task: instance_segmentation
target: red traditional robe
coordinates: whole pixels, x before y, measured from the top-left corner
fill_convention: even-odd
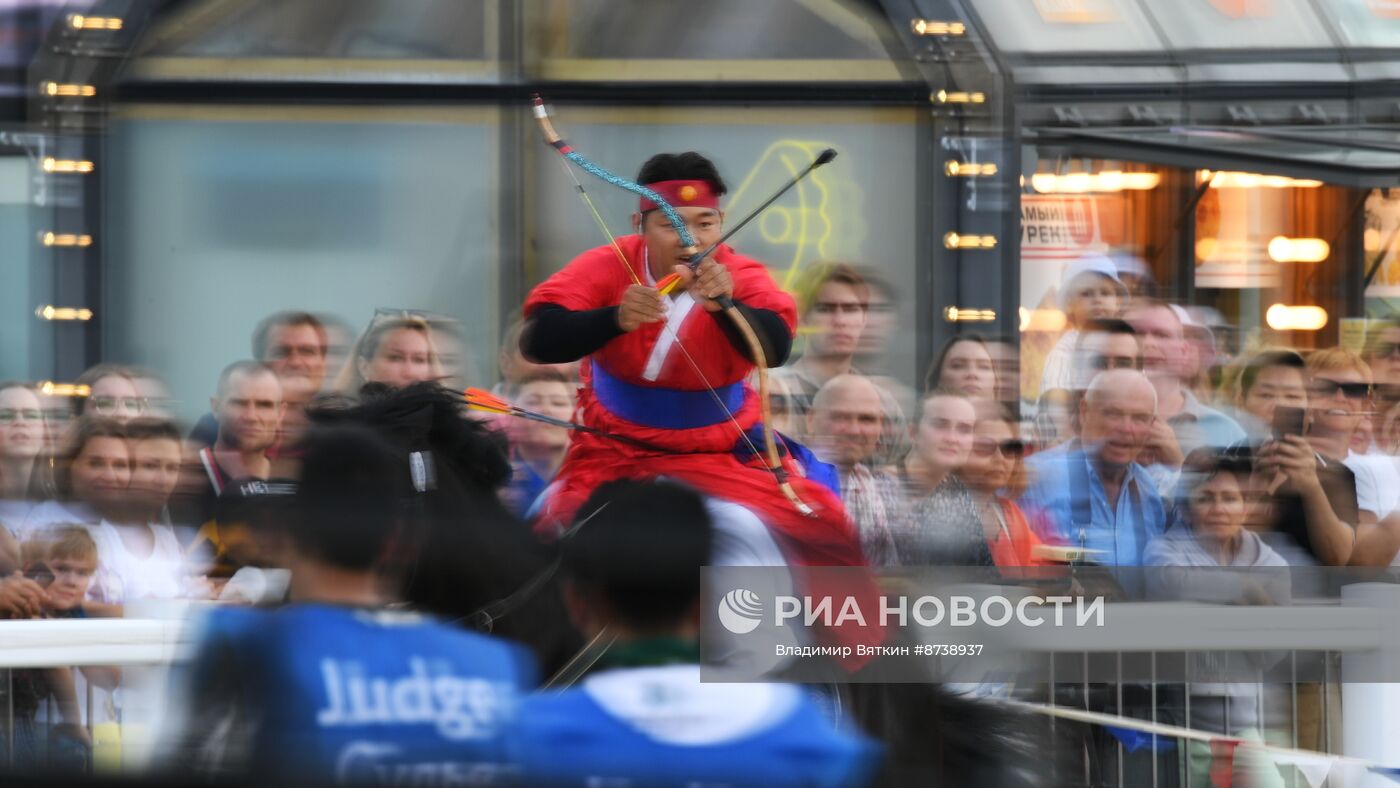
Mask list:
[[[788,501],[760,460],[741,461],[733,451],[742,441],[739,430],[750,431],[761,419],[757,393],[742,383],[754,365],[733,346],[718,322],[729,317],[710,313],[684,293],[669,302],[669,323],[679,339],[679,347],[663,322],[651,323],[617,337],[584,360],[579,405],[583,425],[645,441],[669,452],[652,451],[599,436],[575,433],[552,496],[544,509],[543,526],[550,529],[566,522],[599,484],[616,479],[664,476],[682,480],[708,495],[746,506],[767,524],[793,564],[815,566],[863,565],[858,539],[836,494],[805,477],[786,459],[791,482],[799,497],[816,511],[816,516],[803,515]],[[683,429],[652,427],[630,421],[607,409],[594,394],[595,365],[601,365],[611,377],[636,386],[705,393],[707,386],[743,385],[742,405],[733,410],[734,420]],[[555,304],[573,312],[617,305],[633,280],[609,245],[586,251],[533,290],[523,309],[527,317],[542,304]],[[734,299],[752,307],[776,312],[793,331],[797,318],[794,300],[777,286],[763,265],[722,245],[714,254],[715,261],[726,266],[734,282]],[[631,234],[617,240],[638,279],[650,283],[643,237]],[[761,452],[763,443],[755,437],[753,443]]]

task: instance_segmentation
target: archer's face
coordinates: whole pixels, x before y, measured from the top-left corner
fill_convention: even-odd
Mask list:
[[[633,219],[645,241],[653,277],[659,279],[673,272],[674,266],[687,263],[686,250],[678,235],[662,211],[657,209]],[[682,218],[695,241],[698,250],[703,251],[720,238],[723,231],[723,212],[716,209],[704,207],[676,207],[676,211]]]

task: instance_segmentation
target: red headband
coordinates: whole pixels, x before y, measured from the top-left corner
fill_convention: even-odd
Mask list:
[[[674,207],[700,207],[718,209],[719,205],[718,197],[708,182],[703,180],[670,180],[644,184],[658,194]],[[658,208],[657,204],[643,196],[639,201],[639,211],[644,212]]]

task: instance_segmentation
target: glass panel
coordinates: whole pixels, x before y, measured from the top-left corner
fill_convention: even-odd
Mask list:
[[[488,7],[494,8],[496,0],[414,0],[386,3],[379,0],[243,0],[239,2],[225,2],[211,10],[195,7],[191,22],[198,32],[179,31],[148,52],[147,56],[263,58],[478,59],[487,58]]]
[[[894,41],[884,15],[872,4],[830,0],[709,0],[703,3],[657,2],[650,0],[534,0],[527,5],[526,68],[541,78],[568,80],[619,79],[700,81],[720,78],[738,81],[847,80],[902,81],[882,40]]]
[[[1368,195],[1365,205],[1365,227],[1363,245],[1367,260],[1367,273],[1375,266],[1379,266],[1366,291],[1367,298],[1379,300],[1369,306],[1385,306],[1380,314],[1400,314],[1392,305],[1400,296],[1400,259],[1397,255],[1400,242],[1400,190],[1390,189],[1375,189]]]
[[[1061,339],[1082,318],[1064,288],[1066,271],[1082,258],[1098,256],[1137,261],[1141,267],[1130,281],[1136,292],[1156,292],[1171,281],[1165,254],[1163,234],[1155,228],[1171,190],[1164,178],[1165,172],[1130,163],[1078,159],[1044,160],[1036,164],[1032,155],[1028,164],[1037,167],[1021,200],[1021,309],[1022,335],[1021,378],[1022,396],[1031,414],[1043,387],[1056,388],[1045,368]],[[1124,304],[1117,302],[1112,310],[1116,313]]]
[[[1207,177],[1194,171],[1088,158],[1039,161],[1022,201],[1022,318],[1023,324],[1022,395],[1032,405],[1050,383],[1045,371],[1062,338],[1083,321],[1090,302],[1079,305],[1063,292],[1065,272],[1080,260],[1106,255],[1133,296],[1150,293],[1179,302],[1178,285],[1188,276],[1195,294],[1184,306],[1193,309],[1193,318],[1209,324],[1222,361],[1265,344],[1313,347],[1332,342],[1345,309],[1339,284],[1352,271],[1343,236],[1351,192],[1313,182],[1241,173],[1218,173],[1195,204],[1195,238],[1181,236],[1180,217]],[[1277,330],[1269,324],[1269,308],[1274,305],[1321,307],[1329,317],[1323,331]],[[1193,270],[1179,270],[1184,256],[1194,260]],[[1124,302],[1120,294],[1114,308],[1121,311]],[[1180,244],[1193,245],[1183,256]]]
[[[0,48],[0,98],[22,100],[30,91],[27,81],[30,66],[40,52],[42,43],[62,15],[69,13],[82,13],[93,6],[98,0],[13,0],[0,3],[0,40],[5,43]],[[25,106],[22,101],[6,102],[0,105],[6,120],[26,120]]]
[[[1400,128],[1377,126],[1369,127],[1325,128],[1312,128],[1283,127],[1260,129],[1260,133],[1266,136],[1276,135],[1280,138],[1297,139],[1307,139],[1326,144],[1349,145],[1368,145],[1391,148],[1400,152]]]
[[[48,365],[49,358],[31,359],[31,340],[38,327],[35,311],[37,305],[31,279],[32,270],[50,261],[37,256],[37,209],[31,203],[30,195],[34,172],[28,156],[7,155],[0,158],[0,261],[0,278],[4,279],[0,291],[0,380],[29,380],[40,374],[40,365]]]
[[[1220,172],[1197,205],[1195,246],[1197,302],[1216,307],[1239,332],[1243,348],[1271,343],[1307,347],[1323,346],[1335,336],[1339,319],[1346,314],[1341,285],[1352,269],[1343,236],[1351,197],[1345,189],[1301,181],[1250,180],[1248,175]],[[1327,313],[1326,331],[1286,331],[1268,311],[1274,305],[1320,307]],[[1197,173],[1196,184],[1204,183],[1206,173]]]
[[[578,149],[607,168],[631,178],[653,153],[696,149],[714,160],[731,190],[724,203],[729,222],[745,216],[825,147],[835,147],[841,155],[831,164],[815,172],[736,236],[732,243],[738,251],[766,262],[779,284],[798,290],[819,261],[845,261],[867,266],[888,282],[891,293],[905,295],[895,306],[892,325],[926,327],[928,320],[915,314],[912,296],[918,284],[914,264],[918,218],[915,212],[917,173],[911,162],[915,158],[917,110],[850,110],[714,108],[680,110],[564,107],[558,113],[561,127]],[[538,146],[534,167],[534,197],[528,201],[529,248],[538,251],[530,269],[539,280],[585,250],[605,241],[574,193],[574,188],[549,151]],[[887,371],[912,385],[916,375],[916,331],[903,331],[893,338],[887,357],[871,352],[862,364],[866,371]],[[636,209],[636,198],[586,175],[580,176],[615,234],[629,233],[630,216]]]
[[[501,189],[495,170],[462,164],[497,161],[496,110],[172,108],[145,111],[137,107],[112,123],[107,206],[110,331],[105,358],[146,365],[166,375],[181,417],[193,420],[203,412],[220,368],[250,354],[250,335],[258,320],[279,309],[307,310],[334,316],[352,340],[380,307],[420,309],[455,318],[465,341],[460,351],[465,382],[482,382],[495,357],[500,265],[496,205]],[[341,371],[332,363],[327,380]]]
[[[1400,45],[1400,3],[1395,0],[1330,0],[1320,5],[1334,20],[1347,46],[1357,47],[1395,48]]]
[[[1178,0],[1169,4],[1142,2],[1144,9],[1153,16],[1163,31],[1170,47],[1180,50],[1203,49],[1239,50],[1248,49],[1333,48],[1335,44],[1307,0]]]
[[[1151,22],[1132,0],[971,0],[978,16],[987,28],[996,47],[1002,51],[1032,53],[1071,52],[1160,52],[1165,50],[1164,42],[1154,32]]]
[[[1312,131],[1298,130],[1298,139],[1279,139],[1246,132],[1222,129],[1177,127],[1167,131],[1124,130],[1121,134],[1108,130],[1081,135],[1131,143],[1181,146],[1185,154],[1194,149],[1206,154],[1223,155],[1268,156],[1279,160],[1331,165],[1352,170],[1400,171],[1400,147],[1395,151],[1340,147],[1341,138],[1309,140]]]

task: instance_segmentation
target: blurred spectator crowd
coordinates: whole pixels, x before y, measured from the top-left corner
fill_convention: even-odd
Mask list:
[[[571,433],[562,425],[470,412],[435,383],[459,384],[460,334],[441,317],[385,311],[348,347],[338,323],[306,312],[272,314],[253,328],[250,358],[231,361],[209,387],[209,411],[192,426],[176,423],[158,371],[102,363],[82,375],[74,397],[53,397],[24,382],[0,383],[0,612],[10,619],[114,617],[159,600],[217,601],[225,606],[276,606],[288,598],[376,608],[405,600],[449,624],[365,622],[322,611],[295,626],[370,644],[397,632],[427,652],[456,654],[453,667],[422,667],[438,680],[475,671],[511,696],[564,668],[607,629],[625,640],[597,679],[616,702],[601,709],[569,694],[523,701],[520,759],[557,762],[534,776],[544,783],[568,780],[570,756],[603,774],[627,774],[687,735],[647,725],[605,765],[587,753],[602,717],[641,719],[646,686],[686,708],[694,729],[730,727],[715,710],[761,703],[720,686],[696,696],[696,676],[661,669],[694,662],[696,583],[675,581],[709,560],[708,514],[679,486],[624,484],[608,491],[610,525],[553,553],[536,544],[525,523],[565,460]],[[1226,354],[1197,313],[1151,296],[1108,258],[1090,256],[1068,267],[1059,292],[1067,326],[1046,359],[1035,399],[1024,399],[1017,343],[964,332],[941,347],[917,391],[889,374],[885,352],[894,331],[895,292],[870,271],[844,263],[818,266],[798,288],[800,354],[770,376],[776,430],[810,448],[839,491],[871,567],[1022,567],[1078,561],[1117,567],[1389,566],[1400,552],[1400,321],[1372,331],[1361,354],[1337,347],[1300,352],[1280,345]],[[87,769],[93,724],[120,718],[120,670],[88,667],[16,671],[11,757],[17,766]],[[811,698],[773,695],[762,703],[802,707],[801,723],[772,735],[802,742],[805,765],[826,782],[861,782],[873,775],[879,746],[860,734],[820,724]],[[493,394],[525,410],[568,422],[574,414],[579,365],[540,365],[520,355],[518,322],[503,337]],[[1194,696],[1190,725],[1243,738],[1268,738],[1258,694],[1227,687]],[[377,508],[403,491],[374,488],[393,450],[410,457],[410,484],[440,496],[417,534],[394,530],[402,511]],[[323,719],[354,719],[374,665],[317,666],[342,707],[322,709]],[[485,645],[523,604],[548,607],[530,615],[525,655]],[[227,648],[295,650],[293,641],[256,640],[229,619],[213,640]],[[555,602],[515,597],[561,566],[566,585]],[[478,764],[509,761],[481,735],[458,758]],[[220,682],[194,677],[200,716],[221,705]],[[294,761],[291,742],[263,742],[264,765]],[[441,525],[456,516],[492,524],[467,537]],[[383,724],[413,716],[395,701],[379,711]],[[753,776],[788,768],[753,755]],[[328,524],[306,513],[307,500],[337,516]],[[1191,599],[1192,587],[1141,591]],[[91,684],[101,695],[98,704],[80,702]],[[1297,590],[1275,587],[1276,602]]]

